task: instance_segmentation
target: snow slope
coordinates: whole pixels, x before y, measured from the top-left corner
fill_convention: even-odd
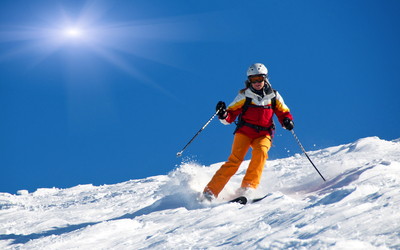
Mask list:
[[[361,139],[350,144],[309,152],[310,157],[327,180],[323,181],[303,154],[287,158],[267,161],[261,184],[257,192],[259,196],[269,194],[265,200],[251,205],[224,204],[224,200],[231,198],[239,186],[249,161],[244,162],[238,172],[231,180],[216,202],[202,204],[197,201],[198,195],[222,163],[205,166],[200,166],[194,163],[184,163],[167,176],[157,176],[111,185],[98,186],[82,185],[66,189],[39,189],[33,193],[21,190],[17,196],[0,192],[0,249],[400,249],[400,140],[385,141],[375,137]]]

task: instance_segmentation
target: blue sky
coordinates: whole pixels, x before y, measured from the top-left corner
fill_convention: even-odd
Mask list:
[[[387,140],[399,138],[400,89],[399,84],[400,60],[400,1],[216,1],[38,1],[0,1],[0,192],[15,193],[23,188],[33,192],[38,188],[66,188],[81,184],[103,185],[168,173],[185,161],[194,161],[204,165],[225,161],[230,154],[234,125],[224,126],[216,119],[209,124],[184,152],[182,159],[175,156],[213,115],[217,101],[231,102],[243,86],[248,66],[257,62],[264,63],[268,69],[271,84],[282,95],[294,118],[296,134],[307,151],[353,142],[360,138],[375,136]],[[269,154],[270,159],[282,158],[302,152],[291,133],[279,127]]]

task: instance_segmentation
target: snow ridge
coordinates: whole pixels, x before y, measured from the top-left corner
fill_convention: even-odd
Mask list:
[[[226,200],[232,198],[240,183],[249,162],[245,162],[220,195],[219,199],[212,203],[199,203],[198,198],[203,188],[222,163],[217,163],[210,166],[201,166],[192,162],[183,163],[167,175],[157,176],[111,185],[96,186],[82,185],[66,189],[39,189],[33,193],[21,190],[17,196],[0,192],[0,249],[7,249],[288,249],[400,249],[400,216],[398,212],[400,208],[400,140],[386,141],[372,136],[349,144],[308,152],[309,156],[327,180],[323,182],[303,154],[267,162],[257,195],[270,194],[265,200],[251,205],[225,204]]]

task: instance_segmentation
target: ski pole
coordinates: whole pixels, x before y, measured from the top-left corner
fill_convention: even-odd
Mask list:
[[[181,151],[177,153],[177,157],[181,157],[181,156],[183,152],[189,145],[198,135],[211,121],[219,112],[222,109],[217,110],[216,112],[208,121],[197,133]]]
[[[326,181],[325,179],[314,164],[311,160],[301,144],[299,140],[295,134],[293,130],[291,130],[292,133],[300,146],[302,150],[310,162],[318,173],[323,180]]]

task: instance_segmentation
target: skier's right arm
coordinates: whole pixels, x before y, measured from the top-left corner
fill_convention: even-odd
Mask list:
[[[224,117],[219,116],[220,120],[220,122],[224,124],[224,125],[228,125],[234,122],[235,121],[237,116],[241,114],[242,110],[242,106],[243,106],[246,99],[244,95],[243,94],[239,94],[234,100],[226,109],[226,113]]]

